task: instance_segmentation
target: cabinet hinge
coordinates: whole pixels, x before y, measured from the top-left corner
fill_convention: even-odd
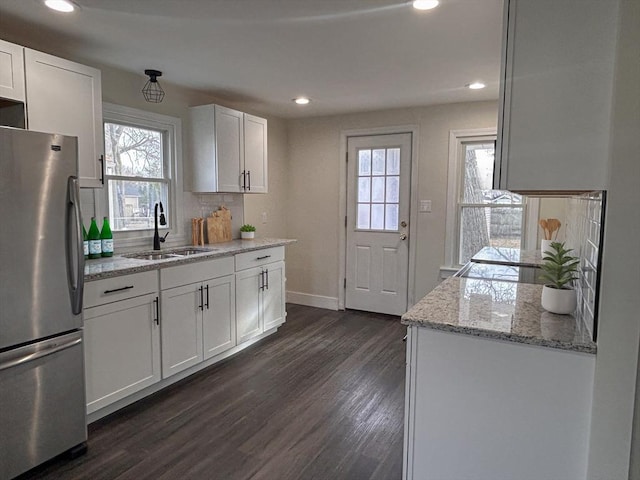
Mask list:
[[[346,162],[348,163],[348,152],[346,152],[345,157]]]
[[[345,216],[344,225],[346,229],[347,226],[347,216]]]
[[[344,288],[346,289],[347,283],[346,278],[344,278],[343,287]]]

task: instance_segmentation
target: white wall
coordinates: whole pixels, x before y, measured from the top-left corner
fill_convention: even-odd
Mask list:
[[[298,243],[289,247],[287,253],[287,268],[288,290],[337,300],[339,286],[339,234],[343,224],[339,219],[340,175],[346,163],[340,154],[341,132],[348,130],[395,126],[418,125],[418,171],[412,174],[418,176],[418,198],[432,200],[432,214],[418,214],[418,225],[411,226],[410,241],[417,243],[415,290],[415,298],[419,299],[436,286],[439,280],[439,269],[444,261],[446,198],[449,134],[450,129],[463,129],[495,127],[497,122],[497,102],[474,102],[453,104],[294,120],[288,122],[289,159],[287,225],[287,236],[298,239]]]
[[[640,190],[638,186],[640,179],[640,53],[640,3],[636,0],[621,0],[620,28],[615,75],[609,186],[603,257],[598,346],[593,403],[588,480],[623,480],[640,478],[640,455],[638,441],[640,419],[636,416],[636,435],[633,451],[633,473],[629,474],[632,427],[638,363],[638,348],[640,336],[640,297],[637,292],[640,281]],[[636,408],[640,408],[640,398],[636,398]]]

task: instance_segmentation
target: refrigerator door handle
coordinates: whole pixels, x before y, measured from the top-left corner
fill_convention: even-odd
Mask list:
[[[26,347],[20,348],[20,355],[11,355],[5,359],[0,356],[0,371],[15,367],[41,358],[69,348],[82,343],[82,336],[78,333],[74,333],[63,339],[61,344],[59,339],[52,339],[37,345],[33,345]],[[11,354],[15,352],[5,352]]]
[[[82,221],[79,200],[79,186],[77,177],[71,176],[68,180],[68,211],[67,215],[73,215],[74,220],[72,223],[69,216],[67,226],[66,253],[69,289],[71,295],[72,311],[75,316],[82,312],[83,302],[84,274],[84,257],[83,244]]]

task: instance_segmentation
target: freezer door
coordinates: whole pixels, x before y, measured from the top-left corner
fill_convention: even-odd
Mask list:
[[[0,479],[12,478],[55,456],[83,443],[87,440],[82,341],[82,331],[77,331],[44,341],[0,353],[0,433]]]
[[[0,231],[0,351],[9,347],[79,328],[81,324],[81,305],[84,261],[81,245],[81,220],[78,207],[77,168],[77,138],[0,127],[0,216],[4,224]]]

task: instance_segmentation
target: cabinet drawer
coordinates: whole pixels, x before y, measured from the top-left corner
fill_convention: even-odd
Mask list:
[[[134,274],[93,281],[85,283],[84,294],[84,308],[88,308],[150,293],[157,291],[157,271],[149,271]]]
[[[235,257],[235,267],[236,271],[244,270],[250,268],[256,267],[270,263],[284,260],[284,249],[283,245],[278,247],[274,247],[238,254]]]
[[[197,262],[163,269],[160,272],[160,279],[161,289],[167,289],[220,277],[234,273],[234,262],[233,257],[229,256],[206,261]]]

